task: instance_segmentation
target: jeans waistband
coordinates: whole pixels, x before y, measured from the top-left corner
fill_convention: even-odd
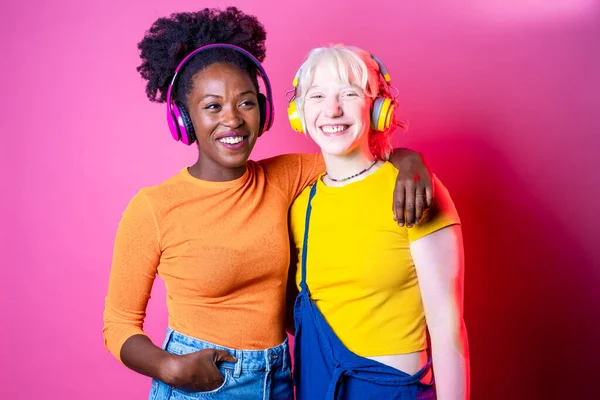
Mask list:
[[[227,351],[237,359],[237,363],[224,362],[221,364],[225,367],[230,366],[235,370],[237,376],[242,370],[253,371],[268,371],[275,368],[288,368],[290,364],[290,356],[287,337],[280,345],[262,350],[246,350],[229,348],[201,340],[197,338],[191,337],[168,328],[167,335],[163,348],[173,354],[185,354],[206,349],[217,349]]]

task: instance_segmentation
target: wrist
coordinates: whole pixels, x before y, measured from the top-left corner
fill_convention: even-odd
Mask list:
[[[391,163],[397,166],[404,163],[408,161],[410,162],[414,160],[421,157],[420,153],[406,148],[395,148],[390,155],[389,160]]]
[[[180,380],[180,372],[181,372],[179,356],[171,354],[165,351],[166,354],[162,357],[159,363],[158,368],[158,373],[157,379],[161,381],[170,386],[177,386],[177,384]]]

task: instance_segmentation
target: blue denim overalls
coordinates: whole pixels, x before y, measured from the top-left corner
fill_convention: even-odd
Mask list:
[[[313,184],[307,207],[302,256],[302,277],[300,285],[301,290],[295,302],[294,315],[296,328],[295,335],[295,377],[297,400],[326,400],[373,399],[381,400],[396,399],[409,399],[414,400],[435,399],[435,393],[432,384],[424,384],[420,382],[431,366],[431,359],[425,367],[412,376],[396,369],[373,360],[359,356],[347,349],[332,330],[316,305],[310,298],[310,292],[306,282],[306,267],[309,225],[312,207],[311,203],[316,191],[317,184]]]

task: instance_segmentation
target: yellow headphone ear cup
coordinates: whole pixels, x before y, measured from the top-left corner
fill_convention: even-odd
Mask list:
[[[383,131],[389,127],[391,122],[391,118],[393,111],[394,107],[391,99],[384,97],[378,97],[374,102],[371,117],[371,128],[378,131]]]
[[[385,129],[388,129],[391,125],[392,127],[392,115],[394,115],[394,108],[393,104],[390,108],[390,111],[388,112],[388,116],[386,120],[385,121]]]
[[[385,128],[383,129],[387,129],[390,128],[391,124],[392,117],[394,112],[394,104],[390,105],[385,123]]]
[[[288,116],[291,126],[293,130],[299,133],[305,133],[301,117],[298,110],[298,106],[295,99],[289,103],[288,110]]]

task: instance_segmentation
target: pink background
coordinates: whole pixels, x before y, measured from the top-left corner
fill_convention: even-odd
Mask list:
[[[593,0],[562,0],[336,1],[311,0],[293,1],[235,1],[241,9],[258,16],[268,31],[266,67],[275,88],[276,121],[273,130],[261,138],[253,155],[255,159],[285,152],[316,150],[309,140],[293,133],[287,123],[285,93],[300,62],[311,47],[341,41],[368,49],[384,60],[402,96],[401,116],[410,122],[409,133],[397,136],[396,144],[421,150],[452,193],[462,217],[466,250],[466,313],[472,356],[472,399],[567,399],[600,397],[597,374],[600,355],[600,256],[598,212],[600,175],[598,171],[600,122],[592,113],[600,108],[600,3]],[[0,319],[1,396],[6,399],[146,399],[150,380],[124,368],[102,347],[102,315],[115,229],[128,200],[141,186],[158,183],[194,160],[195,151],[170,140],[162,106],[146,101],[143,82],[134,68],[140,63],[136,45],[155,18],[174,12],[228,4],[220,1],[21,1],[2,1],[0,33],[2,168]],[[166,327],[165,288],[158,280],[148,312],[147,331],[159,343]]]

